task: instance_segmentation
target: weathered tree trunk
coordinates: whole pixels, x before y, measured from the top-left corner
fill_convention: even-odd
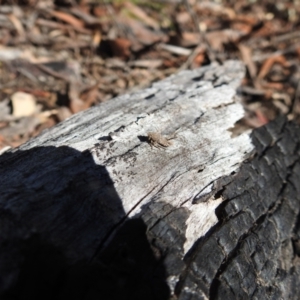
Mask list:
[[[192,71],[186,71],[155,84],[149,89],[120,97],[76,115],[15,150],[0,155],[1,194],[0,203],[0,283],[1,299],[126,299],[299,299],[299,268],[300,241],[299,196],[300,158],[299,149],[300,134],[297,126],[281,118],[253,132],[252,140],[246,133],[232,139],[230,129],[243,115],[243,110],[236,98],[235,90],[244,74],[244,70],[240,62],[230,61],[221,66],[215,65]],[[152,146],[148,143],[147,132],[160,132],[166,138],[174,138],[164,147],[156,143]]]

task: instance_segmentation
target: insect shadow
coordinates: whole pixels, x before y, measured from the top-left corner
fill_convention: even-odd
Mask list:
[[[137,136],[140,141],[140,142],[144,142],[149,143],[148,137],[147,136],[143,136],[139,135]]]

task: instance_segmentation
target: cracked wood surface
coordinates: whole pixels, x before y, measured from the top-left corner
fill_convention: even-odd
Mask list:
[[[299,139],[292,123],[280,120],[254,132],[254,142],[259,155],[239,169],[255,148],[248,134],[232,138],[229,130],[243,115],[243,109],[237,100],[235,91],[244,75],[244,68],[239,62],[229,61],[222,66],[214,65],[191,71],[186,71],[154,84],[151,88],[119,97],[76,115],[18,148],[0,155],[1,178],[0,221],[1,228],[0,267],[1,289],[4,299],[21,299],[26,291],[32,299],[61,299],[70,295],[75,299],[118,299],[121,294],[123,299],[222,299],[223,292],[227,299],[244,299],[262,296],[266,300],[271,295],[286,295],[288,288],[277,283],[279,274],[289,285],[291,292],[295,291],[297,269],[292,270],[291,238],[300,234],[294,232],[300,203],[294,199],[295,212],[287,214],[283,210],[276,212],[285,202],[282,194],[286,187],[287,175],[300,176],[295,163],[299,156],[297,145]],[[149,146],[147,134],[154,131],[166,137],[173,136],[172,144],[164,149]],[[268,220],[277,212],[277,221]],[[281,231],[287,231],[284,238],[279,238]],[[290,231],[285,228],[288,222],[292,222]]]

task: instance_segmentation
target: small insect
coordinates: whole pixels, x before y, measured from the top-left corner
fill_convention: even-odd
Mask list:
[[[172,144],[169,140],[173,139],[175,137],[167,138],[165,137],[160,134],[161,133],[155,132],[149,132],[147,133],[148,139],[148,141],[151,147],[153,146],[157,148],[163,148],[163,149],[172,145]]]

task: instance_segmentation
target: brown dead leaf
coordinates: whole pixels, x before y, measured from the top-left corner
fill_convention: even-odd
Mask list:
[[[285,58],[284,56],[280,55],[279,56],[275,56],[271,57],[264,62],[262,66],[258,75],[258,79],[263,79],[268,74],[272,67],[275,63],[281,64],[282,66],[287,67],[289,64]]]
[[[134,51],[138,51],[142,50],[145,46],[149,46],[154,44],[160,41],[164,41],[166,38],[165,34],[161,32],[154,32],[146,27],[144,24],[139,21],[123,16],[118,18],[118,22],[122,28],[122,26],[126,28],[128,33],[127,37],[131,42],[131,49]]]
[[[116,88],[117,86],[120,90],[124,90],[125,89],[127,85],[125,80],[122,78],[118,78],[116,82],[115,81]]]
[[[84,21],[84,23],[90,26],[97,26],[101,25],[101,20],[100,20],[89,13],[88,10],[81,8],[83,7],[77,6],[72,6],[69,10],[72,14]]]
[[[262,37],[267,37],[271,36],[273,32],[275,32],[273,23],[269,21],[264,21],[263,26],[257,30],[252,33],[252,37],[259,37],[264,38]]]
[[[34,89],[22,88],[24,89],[20,89],[20,91],[31,94],[37,98],[39,102],[42,102],[49,107],[54,107],[57,100],[57,96],[56,93],[43,90],[39,89]]]
[[[107,15],[107,9],[101,5],[96,6],[98,5],[94,6],[93,9],[93,14],[97,17],[106,17]]]
[[[113,52],[115,57],[119,57],[125,59],[129,58],[129,57],[131,53],[130,49],[131,43],[132,42],[127,39],[123,38],[117,38],[113,40],[108,41]]]
[[[199,33],[193,32],[184,32],[181,34],[180,45],[180,46],[185,47],[190,47],[197,46],[199,43]]]
[[[252,16],[248,16],[243,14],[241,15],[235,15],[234,18],[234,22],[239,22],[247,24],[251,26],[251,27],[255,26],[261,22],[259,19],[259,18]]]
[[[239,22],[235,22],[231,25],[231,29],[243,33],[243,35],[245,35],[249,34],[252,30],[253,26],[245,23]]]
[[[181,24],[185,24],[186,23],[191,22],[191,19],[192,21],[190,14],[186,11],[182,11],[184,12],[178,12],[175,17],[177,23]]]
[[[88,107],[89,107],[93,104],[97,102],[98,92],[98,84],[96,84],[84,90],[80,95],[80,99],[85,102],[85,106]]]
[[[199,67],[204,63],[206,58],[205,57],[205,51],[201,51],[203,52],[199,52],[196,56],[193,62],[193,63],[192,67],[195,68]]]
[[[65,107],[61,107],[56,110],[58,111],[57,115],[56,115],[59,121],[63,121],[68,118],[72,115],[72,113],[69,108]]]
[[[63,21],[77,28],[83,28],[84,26],[84,22],[81,20],[69,14],[59,11],[50,11],[51,14],[58,19]]]
[[[73,27],[70,25],[52,21],[44,19],[38,18],[35,23],[38,25],[39,25],[51,28],[57,28],[65,31],[66,32],[70,31],[70,30],[74,29],[79,32],[86,34],[90,34],[91,32],[91,30],[81,27]]]
[[[236,11],[235,13],[234,9],[226,7],[223,5],[222,4],[211,1],[200,1],[202,2],[197,2],[195,7],[199,13],[206,13],[208,12],[213,13],[213,14],[218,16],[225,15],[232,19],[236,16]]]
[[[86,105],[85,104],[81,99],[77,98],[74,98],[70,99],[70,109],[73,114],[74,114],[86,109]]]
[[[19,36],[24,37],[25,35],[25,31],[23,26],[20,20],[20,19],[17,18],[14,14],[10,14],[9,16],[8,14],[8,17],[13,24],[15,28],[19,35]]]
[[[224,47],[223,46],[228,43],[231,42],[236,43],[243,35],[244,37],[244,33],[230,29],[226,29],[224,30],[220,30],[212,32],[207,33],[206,36],[207,39],[212,48],[213,49],[217,51],[222,51]]]

